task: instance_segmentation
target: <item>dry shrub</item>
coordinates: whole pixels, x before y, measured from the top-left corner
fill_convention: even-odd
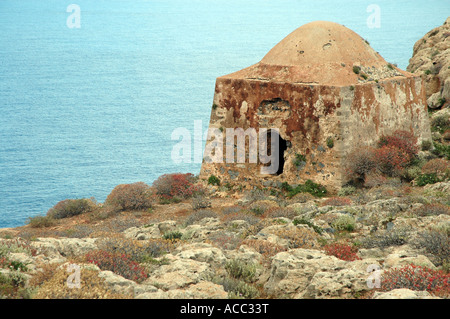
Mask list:
[[[151,188],[146,184],[142,182],[138,182],[130,184],[122,184],[115,187],[106,199],[105,204],[107,206],[109,206],[118,211],[133,210],[145,210],[151,208],[153,203],[153,196]]]
[[[419,216],[437,216],[442,214],[445,215],[450,215],[450,207],[446,205],[438,203],[435,203],[431,204],[426,204],[413,210],[413,214]]]
[[[332,197],[327,199],[321,204],[324,206],[347,206],[352,204],[352,202],[350,198],[344,197]]]
[[[273,233],[280,238],[287,240],[289,249],[301,248],[308,249],[317,248],[319,247],[318,240],[319,237],[317,233],[305,227],[297,227],[293,228],[283,228],[278,230]]]
[[[185,226],[187,226],[198,223],[199,222],[203,219],[206,218],[216,218],[219,216],[214,211],[205,209],[203,209],[194,212],[187,217],[184,222]]]
[[[67,200],[60,201],[47,212],[47,216],[51,218],[57,219],[61,219],[75,216],[92,211],[96,207],[96,203],[90,199],[65,199]]]
[[[357,147],[347,155],[345,168],[347,175],[348,179],[354,179],[364,181],[366,176],[371,173],[376,169],[377,165],[377,160],[375,156],[374,149],[370,147]]]
[[[233,250],[240,246],[241,242],[242,244],[242,239],[237,234],[230,232],[219,230],[221,231],[216,231],[209,235],[207,241],[209,243],[210,243],[215,246],[225,250]]]
[[[36,284],[40,281],[44,281],[39,285],[37,287],[37,291],[35,295],[33,295],[33,299],[132,299],[131,295],[127,295],[114,293],[108,290],[103,278],[98,277],[98,271],[85,268],[81,268],[80,288],[70,288],[67,284],[67,279],[70,274],[65,267],[60,267],[52,272],[51,274],[47,271],[34,283]]]
[[[282,246],[265,240],[255,239],[247,239],[242,242],[243,245],[246,245],[254,249],[259,253],[265,257],[269,258],[273,256],[274,256],[280,252],[286,251],[286,248]]]
[[[413,243],[414,246],[419,249],[424,249],[426,253],[431,255],[432,260],[437,266],[446,265],[450,265],[450,239],[448,233],[444,231],[440,230],[431,229],[419,233],[417,239]]]
[[[450,161],[440,158],[436,158],[438,159],[433,159],[426,163],[422,168],[422,173],[425,174],[436,174],[438,178],[442,179],[443,178],[449,175],[450,175]]]
[[[143,262],[149,258],[156,258],[173,250],[175,246],[172,241],[163,239],[152,239],[144,241],[127,238],[122,238],[118,236],[103,238],[98,241],[98,248],[105,251],[116,254],[120,254],[127,255],[132,260],[140,263]]]

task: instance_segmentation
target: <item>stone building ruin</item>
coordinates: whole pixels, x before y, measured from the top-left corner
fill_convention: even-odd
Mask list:
[[[381,135],[390,134],[397,130],[406,130],[414,133],[420,142],[425,139],[432,139],[428,120],[425,89],[423,80],[420,76],[402,70],[386,62],[366,41],[353,31],[337,23],[321,21],[315,21],[304,25],[292,32],[268,52],[260,62],[234,73],[217,78],[209,128],[223,134],[224,141],[230,129],[240,129],[241,137],[245,139],[246,162],[211,160],[209,151],[215,139],[207,140],[200,176],[205,179],[214,174],[225,182],[254,184],[287,182],[292,185],[304,182],[308,179],[332,189],[337,189],[347,182],[343,167],[348,153],[358,146],[374,145]],[[279,169],[268,173],[263,169],[265,165],[259,156],[253,163],[249,148],[252,139],[261,138],[244,132],[255,131],[259,134],[263,128],[270,132],[266,145],[270,151],[270,141],[277,140]],[[230,149],[239,150],[239,137],[234,138]],[[220,150],[219,155],[224,157],[228,146],[225,141]]]

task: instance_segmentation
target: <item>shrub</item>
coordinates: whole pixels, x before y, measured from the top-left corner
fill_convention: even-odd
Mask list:
[[[153,203],[152,196],[151,187],[141,181],[136,183],[128,184],[122,184],[115,187],[110,194],[106,197],[105,205],[110,206],[119,211],[130,210],[145,210],[151,208]]]
[[[413,210],[413,214],[414,214],[418,216],[437,216],[442,214],[443,215],[450,215],[450,207],[446,205],[438,203],[433,203],[431,204],[425,204]]]
[[[163,237],[166,240],[173,241],[180,240],[182,238],[183,234],[179,231],[169,231],[164,234]]]
[[[414,265],[409,265],[399,268],[393,268],[383,272],[381,282],[381,291],[389,291],[395,289],[405,288],[418,291],[428,291],[434,294],[446,296],[450,295],[450,274],[446,274],[442,271]]]
[[[384,174],[391,176],[398,176],[404,167],[409,163],[411,159],[405,151],[395,146],[389,145],[385,145],[375,150],[375,156],[378,162],[376,167]]]
[[[374,149],[370,147],[357,147],[347,155],[346,160],[345,168],[348,178],[357,180],[364,181],[367,175],[371,173],[376,169],[377,165],[377,160],[375,156]]]
[[[308,193],[316,197],[322,197],[326,195],[327,193],[327,189],[323,186],[319,184],[315,183],[310,180],[307,180],[304,184],[300,184],[298,185],[294,188],[291,187],[289,193],[288,192],[288,197],[292,197],[299,193]]]
[[[422,151],[427,151],[431,149],[433,144],[431,140],[423,140],[422,143],[421,147]]]
[[[303,217],[301,218],[297,218],[293,220],[293,224],[296,226],[300,224],[303,224],[308,226],[312,228],[313,228],[314,231],[319,234],[322,234],[323,230],[322,228],[316,225],[312,222],[311,221],[306,219]]]
[[[433,154],[439,157],[444,157],[448,160],[450,160],[450,145],[447,145],[436,142],[433,142],[434,148],[432,151]]]
[[[219,186],[220,186],[220,179],[217,177],[213,175],[211,175],[208,179],[208,184]]]
[[[332,222],[331,225],[333,228],[339,231],[349,231],[349,232],[353,231],[356,227],[356,223],[354,217],[353,217],[349,215],[341,215]]]
[[[318,234],[306,228],[301,227],[301,228],[295,227],[297,228],[284,228],[277,230],[274,234],[280,238],[287,240],[287,244],[289,249],[301,248],[308,249],[314,248],[318,247]]]
[[[84,257],[87,262],[97,265],[100,269],[104,270],[108,270],[113,272],[123,277],[137,282],[141,282],[145,280],[148,276],[144,267],[140,266],[138,262],[132,260],[128,255],[119,253],[115,253],[103,250],[95,250],[87,253]]]
[[[402,228],[394,228],[383,231],[365,238],[361,241],[361,245],[366,248],[383,248],[393,246],[399,246],[403,245],[407,243],[409,237],[409,233],[408,229]]]
[[[232,259],[225,264],[225,269],[230,277],[242,280],[248,283],[251,283],[255,281],[256,272],[257,270],[256,265],[251,263],[247,263],[237,259]]]
[[[445,159],[439,158],[435,159],[433,159],[424,164],[422,168],[422,173],[425,174],[436,174],[437,177],[442,180],[448,176],[450,175],[450,168],[449,161]]]
[[[350,198],[342,197],[331,197],[322,202],[323,207],[324,206],[347,206],[352,204],[352,202]]]
[[[104,280],[98,276],[98,271],[93,270],[86,268],[81,268],[80,289],[69,288],[67,284],[68,273],[65,267],[61,267],[47,272],[43,282],[39,284],[33,284],[37,289],[36,295],[33,295],[33,299],[129,299],[133,298],[129,295],[114,293],[109,290],[107,285]]]
[[[208,241],[212,243],[214,245],[222,249],[227,250],[233,250],[237,248],[242,243],[242,239],[234,233],[223,231],[216,231],[214,232],[208,236]]]
[[[193,196],[192,201],[192,206],[194,210],[204,209],[207,208],[211,207],[211,200],[207,197],[203,195],[198,194],[198,195]]]
[[[345,243],[332,243],[324,246],[324,249],[327,255],[331,255],[336,257],[342,260],[349,261],[360,260],[361,258],[357,256],[358,251],[357,247],[353,245],[349,245]]]
[[[296,153],[295,156],[294,165],[298,168],[299,168],[303,167],[306,163],[306,156],[301,154]]]
[[[434,184],[441,181],[437,176],[437,174],[436,173],[432,173],[430,174],[420,174],[415,180],[417,186],[424,186],[428,184]]]
[[[413,242],[413,246],[420,249],[424,249],[426,253],[432,255],[432,261],[438,266],[444,265],[450,263],[450,239],[448,233],[443,231],[431,229],[423,232],[419,232],[417,239]]]
[[[329,137],[328,137],[326,141],[326,143],[327,147],[332,148],[334,147],[334,142],[333,138]]]
[[[403,151],[407,156],[410,161],[418,153],[419,149],[417,145],[417,139],[414,134],[408,131],[397,130],[391,135],[385,135],[381,137],[378,143],[378,147],[381,148],[385,146],[390,146],[395,147]]]
[[[264,257],[269,258],[275,255],[280,252],[285,251],[286,251],[286,248],[280,245],[265,240],[257,239],[246,239],[241,243],[248,246],[254,249]]]
[[[198,210],[187,217],[185,221],[185,226],[187,226],[198,223],[200,221],[205,218],[216,218],[218,217],[216,213],[214,211],[208,210]]]
[[[353,71],[355,74],[359,74],[361,69],[359,66],[353,66]]]
[[[36,228],[40,228],[51,227],[55,225],[56,225],[57,221],[52,217],[48,216],[36,216],[34,217],[28,217],[26,223],[31,226],[29,227]]]
[[[337,195],[340,196],[346,196],[354,194],[356,192],[356,188],[353,186],[344,186],[338,191]]]
[[[193,174],[189,173],[184,174],[180,173],[175,173],[173,174],[164,174],[154,181],[153,185],[156,190],[156,194],[164,198],[168,199],[179,198],[183,199],[191,197],[196,194],[204,193],[204,189],[199,185],[195,185],[195,178]]]
[[[228,299],[235,299],[239,298],[248,299],[258,298],[260,292],[254,286],[241,280],[233,278],[227,276],[225,277],[216,277],[211,280],[214,284],[222,285],[224,290],[228,293]]]
[[[76,216],[88,212],[92,211],[94,205],[92,201],[87,199],[65,199],[67,200],[60,201],[47,212],[47,216],[51,218],[57,219],[61,219]]]
[[[450,119],[449,115],[443,114],[444,115],[439,115],[434,117],[431,121],[431,127],[432,131],[441,133],[442,134],[447,130],[450,128]]]

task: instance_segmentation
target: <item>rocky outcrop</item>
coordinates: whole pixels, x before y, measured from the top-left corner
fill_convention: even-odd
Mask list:
[[[415,43],[412,57],[409,61],[407,71],[425,76],[425,82],[427,101],[429,108],[437,108],[450,104],[450,16],[442,26],[437,27],[428,32],[426,35]]]

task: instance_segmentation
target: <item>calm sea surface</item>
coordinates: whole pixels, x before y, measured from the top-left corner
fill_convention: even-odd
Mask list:
[[[176,164],[171,160],[171,150],[177,142],[170,139],[172,131],[180,126],[194,132],[194,121],[201,121],[203,130],[207,128],[212,102],[216,77],[233,72],[256,63],[279,41],[301,25],[316,20],[329,20],[345,25],[360,34],[388,61],[406,69],[414,43],[431,29],[443,24],[450,11],[450,2],[445,0],[415,1],[411,0],[329,1],[259,0],[255,1],[235,0],[88,1],[76,0],[0,0],[0,227],[13,227],[23,225],[28,217],[43,214],[58,201],[69,198],[95,197],[101,203],[117,184],[141,181],[150,184],[163,173],[188,172],[199,174],[199,162]],[[66,10],[71,3],[80,7],[80,28],[69,28],[66,21],[72,13]],[[367,18],[376,11],[366,11],[374,3],[380,10],[380,28],[368,28]]]

